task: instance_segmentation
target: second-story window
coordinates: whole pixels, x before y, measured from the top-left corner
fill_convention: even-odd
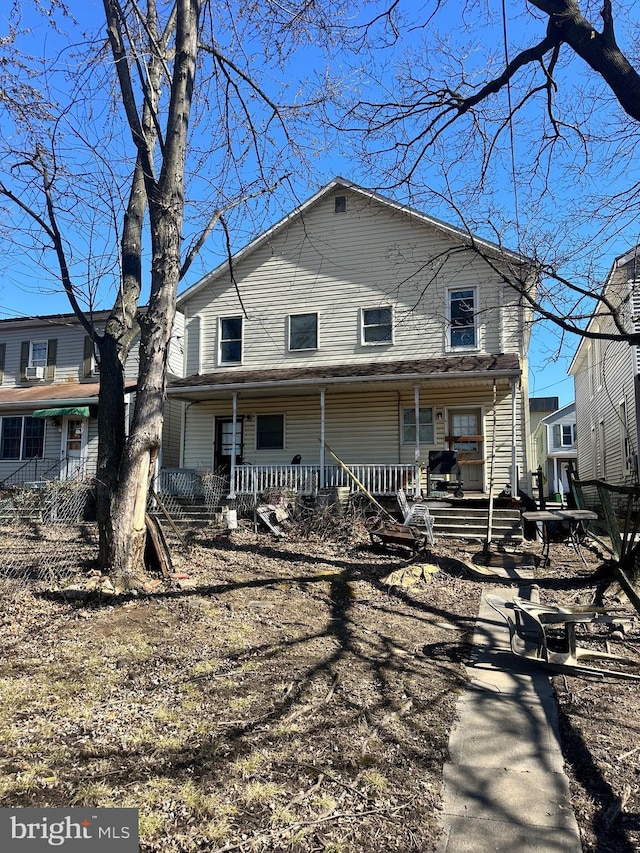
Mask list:
[[[574,438],[572,426],[571,424],[562,424],[562,446],[571,446],[574,442]]]
[[[318,348],[318,313],[309,313],[305,314],[289,315],[289,351],[308,350],[314,350]]]
[[[475,348],[477,344],[476,315],[476,292],[474,288],[454,289],[449,291],[449,309],[450,338],[449,342],[450,348]]]
[[[47,365],[48,345],[46,341],[30,343],[29,362],[29,367],[39,367],[44,369]]]
[[[393,338],[392,331],[392,311],[391,307],[382,307],[384,308],[366,309],[362,309],[361,315],[362,319],[362,323],[361,340],[363,344],[385,344],[392,343]]]
[[[220,318],[220,335],[219,358],[221,364],[239,364],[242,360],[242,332],[243,326],[242,317]]]

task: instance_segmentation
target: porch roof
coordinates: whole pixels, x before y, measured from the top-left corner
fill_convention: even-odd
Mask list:
[[[473,354],[421,360],[405,360],[338,365],[252,370],[229,368],[205,374],[197,374],[181,379],[173,380],[169,383],[168,394],[176,398],[193,399],[202,399],[221,391],[251,390],[258,392],[262,389],[272,391],[277,386],[290,392],[295,389],[299,391],[320,386],[343,386],[345,390],[354,383],[413,383],[426,380],[469,381],[518,378],[522,374],[518,354],[478,355]]]
[[[39,383],[29,386],[16,386],[0,389],[0,408],[43,408],[42,404],[61,406],[71,405],[96,404],[99,391],[99,383],[62,382],[55,384],[43,384]]]

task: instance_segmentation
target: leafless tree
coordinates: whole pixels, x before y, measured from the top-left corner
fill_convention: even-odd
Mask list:
[[[622,231],[637,240],[638,182],[635,166],[640,127],[640,77],[636,55],[636,32],[630,4],[603,0],[596,4],[574,0],[524,0],[523,4],[453,3],[437,0],[420,11],[405,32],[414,36],[394,74],[375,96],[346,107],[340,126],[361,143],[361,156],[373,166],[372,175],[383,170],[385,187],[404,188],[409,198],[429,197],[432,203],[444,203],[470,231],[516,247],[540,269],[540,287],[532,291],[516,267],[506,276],[537,311],[537,317],[554,322],[561,333],[585,334],[585,322],[597,308],[613,320],[595,335],[637,344],[640,339],[630,320],[629,305],[610,301],[601,289],[602,273],[597,256]],[[621,47],[616,30],[616,13],[620,14],[626,48]],[[620,186],[620,177],[626,173],[628,182]],[[482,249],[470,238],[476,252]]]
[[[178,285],[215,229],[237,210],[248,218],[247,198],[265,197],[285,179],[292,162],[303,169],[303,154],[296,122],[304,122],[315,106],[300,81],[298,93],[287,100],[286,87],[275,83],[293,50],[313,44],[330,46],[346,35],[342,21],[347,6],[338,0],[290,5],[271,0],[250,4],[204,0],[103,0],[103,19],[78,25],[60,0],[38,0],[36,5],[54,25],[50,33],[51,57],[29,55],[29,35],[16,3],[2,54],[0,189],[7,224],[3,236],[37,268],[50,270],[53,255],[56,275],[87,334],[94,340],[100,362],[99,439],[97,471],[101,566],[123,582],[141,569],[145,537],[145,512],[149,486],[160,448],[168,357]],[[139,373],[130,430],[125,429],[125,363],[134,343],[139,347]],[[92,315],[110,284],[112,305],[105,329],[97,329]]]

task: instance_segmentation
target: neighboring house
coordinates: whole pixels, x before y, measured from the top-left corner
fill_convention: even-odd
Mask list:
[[[99,366],[90,339],[74,314],[55,315],[0,320],[0,485],[89,474],[95,473],[97,452],[97,422],[99,382]],[[169,461],[176,464],[179,445],[179,421],[170,410],[167,420],[166,446],[175,448],[175,460],[168,451]],[[137,348],[133,347],[126,366],[127,406],[131,402],[137,379]],[[178,376],[182,368],[181,316],[175,328],[181,353],[172,355],[170,366]],[[98,329],[108,316],[108,311],[93,314]]]
[[[545,496],[562,500],[570,492],[567,472],[570,461],[575,463],[577,452],[576,408],[574,401],[544,417],[540,420],[534,432],[535,464],[541,468],[544,479]]]
[[[602,479],[614,484],[633,484],[638,482],[639,413],[640,397],[638,388],[640,361],[640,349],[623,341],[581,338],[568,372],[574,379],[577,429],[577,461],[578,475],[581,480]],[[604,285],[603,294],[620,308],[628,328],[638,334],[640,327],[640,246],[616,259]],[[599,308],[590,319],[587,331],[614,332],[613,321]]]
[[[291,482],[300,488],[350,484],[331,450],[376,494],[393,494],[400,484],[415,492],[425,488],[429,451],[456,450],[465,492],[487,494],[491,479],[496,487],[528,479],[527,351],[530,315],[524,302],[493,268],[511,264],[525,270],[522,257],[502,253],[495,245],[476,240],[491,259],[491,264],[471,248],[467,233],[339,178],[178,297],[178,307],[185,317],[185,378],[170,383],[169,398],[184,401],[181,468],[224,471],[231,477],[230,494]]]

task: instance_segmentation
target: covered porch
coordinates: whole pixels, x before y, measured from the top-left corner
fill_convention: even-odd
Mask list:
[[[427,472],[434,453],[455,452],[465,493],[486,494],[492,486],[519,482],[519,472],[526,469],[521,429],[523,413],[519,360],[515,355],[487,356],[475,355],[407,362],[402,361],[356,366],[333,366],[252,371],[227,369],[173,381],[168,388],[169,399],[182,402],[180,465],[163,473],[164,478],[174,478],[174,490],[181,472],[209,472],[226,478],[229,498],[276,489],[292,489],[304,495],[328,488],[365,489],[376,496],[394,496],[399,488],[416,497],[427,493]]]

